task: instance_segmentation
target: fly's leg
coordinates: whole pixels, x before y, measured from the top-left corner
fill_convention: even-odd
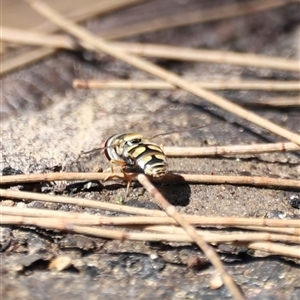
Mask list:
[[[110,163],[111,174],[110,174],[103,180],[106,181],[110,179],[121,179],[126,181],[127,183],[126,187],[125,200],[126,202],[130,187],[133,180],[135,176],[133,173],[130,173],[126,172],[126,168],[127,166],[125,162],[123,161],[115,160],[111,160]],[[121,177],[117,175],[114,175],[114,170],[113,166],[116,165],[120,167],[124,177]]]
[[[111,174],[109,174],[106,178],[105,176],[104,181],[106,181],[110,179],[123,179],[123,178],[117,175],[112,174],[114,173],[114,167],[112,166],[116,165],[120,167],[121,167],[122,173],[123,171],[123,170],[126,165],[127,164],[123,161],[115,160],[111,160],[110,162],[110,166]]]
[[[125,198],[125,202],[127,199],[127,195],[128,197],[130,187],[133,180],[136,176],[136,174],[132,173],[127,173],[124,171],[123,170],[124,177],[127,182],[126,189]]]

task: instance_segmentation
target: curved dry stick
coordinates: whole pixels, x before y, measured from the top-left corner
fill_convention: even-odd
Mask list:
[[[54,217],[59,218],[87,220],[92,225],[126,226],[141,225],[139,226],[160,225],[177,225],[176,221],[167,216],[165,212],[157,210],[151,210],[151,217],[148,209],[138,208],[139,209],[124,205],[120,205],[102,206],[102,202],[89,200],[87,201],[92,201],[93,206],[89,206],[91,202],[85,203],[84,199],[68,197],[62,197],[46,195],[46,199],[43,194],[15,191],[8,191],[0,190],[1,196],[9,198],[24,199],[48,202],[56,202],[67,203],[77,205],[79,199],[84,207],[91,207],[113,211],[117,212],[133,214],[142,216],[119,217],[97,216],[92,214],[61,211],[46,209],[25,208],[11,207],[0,205],[0,211],[2,215],[13,215],[44,218]],[[299,220],[289,220],[258,218],[217,217],[211,217],[188,215],[182,215],[190,224],[197,226],[205,226],[240,227],[244,229],[259,230],[278,229],[282,233],[294,235],[300,235],[300,224]]]
[[[248,121],[260,126],[289,140],[292,142],[300,145],[300,136],[297,134],[281,127],[262,117],[231,102],[230,101],[211,92],[200,88],[190,83],[174,73],[166,70],[139,57],[128,54],[111,45],[101,38],[93,34],[87,30],[66,19],[54,10],[44,3],[38,0],[27,0],[31,7],[61,28],[83,41],[95,47],[96,49],[113,56],[164,80],[169,83],[173,84],[210,102],[215,105],[220,107]]]

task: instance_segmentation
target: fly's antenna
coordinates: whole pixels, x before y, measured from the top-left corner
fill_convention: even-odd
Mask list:
[[[104,150],[108,148],[111,148],[109,147],[100,147],[98,148],[94,148],[90,150],[86,151],[82,151],[80,152],[80,156],[88,154],[99,151]]]
[[[115,147],[117,145],[111,145],[109,146],[101,147],[90,149],[92,150],[85,151],[81,151],[79,155],[78,156],[77,160],[78,160],[83,157],[83,156],[88,155],[92,153],[100,151],[111,148]]]
[[[103,149],[105,149],[105,147],[103,148],[94,148],[88,151],[81,151],[78,156],[76,160],[77,162],[85,157],[85,156],[95,152],[99,151]]]

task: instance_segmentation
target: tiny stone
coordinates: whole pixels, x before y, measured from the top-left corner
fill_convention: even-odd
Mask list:
[[[17,202],[17,207],[20,208],[26,208],[26,204],[23,202],[19,202],[18,204]]]
[[[72,265],[72,259],[68,256],[58,256],[50,262],[49,267],[50,270],[55,270],[59,272],[65,269],[66,269]]]
[[[219,275],[214,275],[210,282],[210,289],[213,290],[218,289],[223,286],[223,282],[221,276]]]
[[[9,206],[10,207],[14,206],[14,201],[10,200],[3,200],[2,202],[1,200],[1,205],[5,206]]]

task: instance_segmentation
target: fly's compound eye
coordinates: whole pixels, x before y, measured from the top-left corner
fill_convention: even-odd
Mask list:
[[[136,145],[141,143],[142,140],[140,139],[133,139],[129,141],[126,143],[130,146]]]

